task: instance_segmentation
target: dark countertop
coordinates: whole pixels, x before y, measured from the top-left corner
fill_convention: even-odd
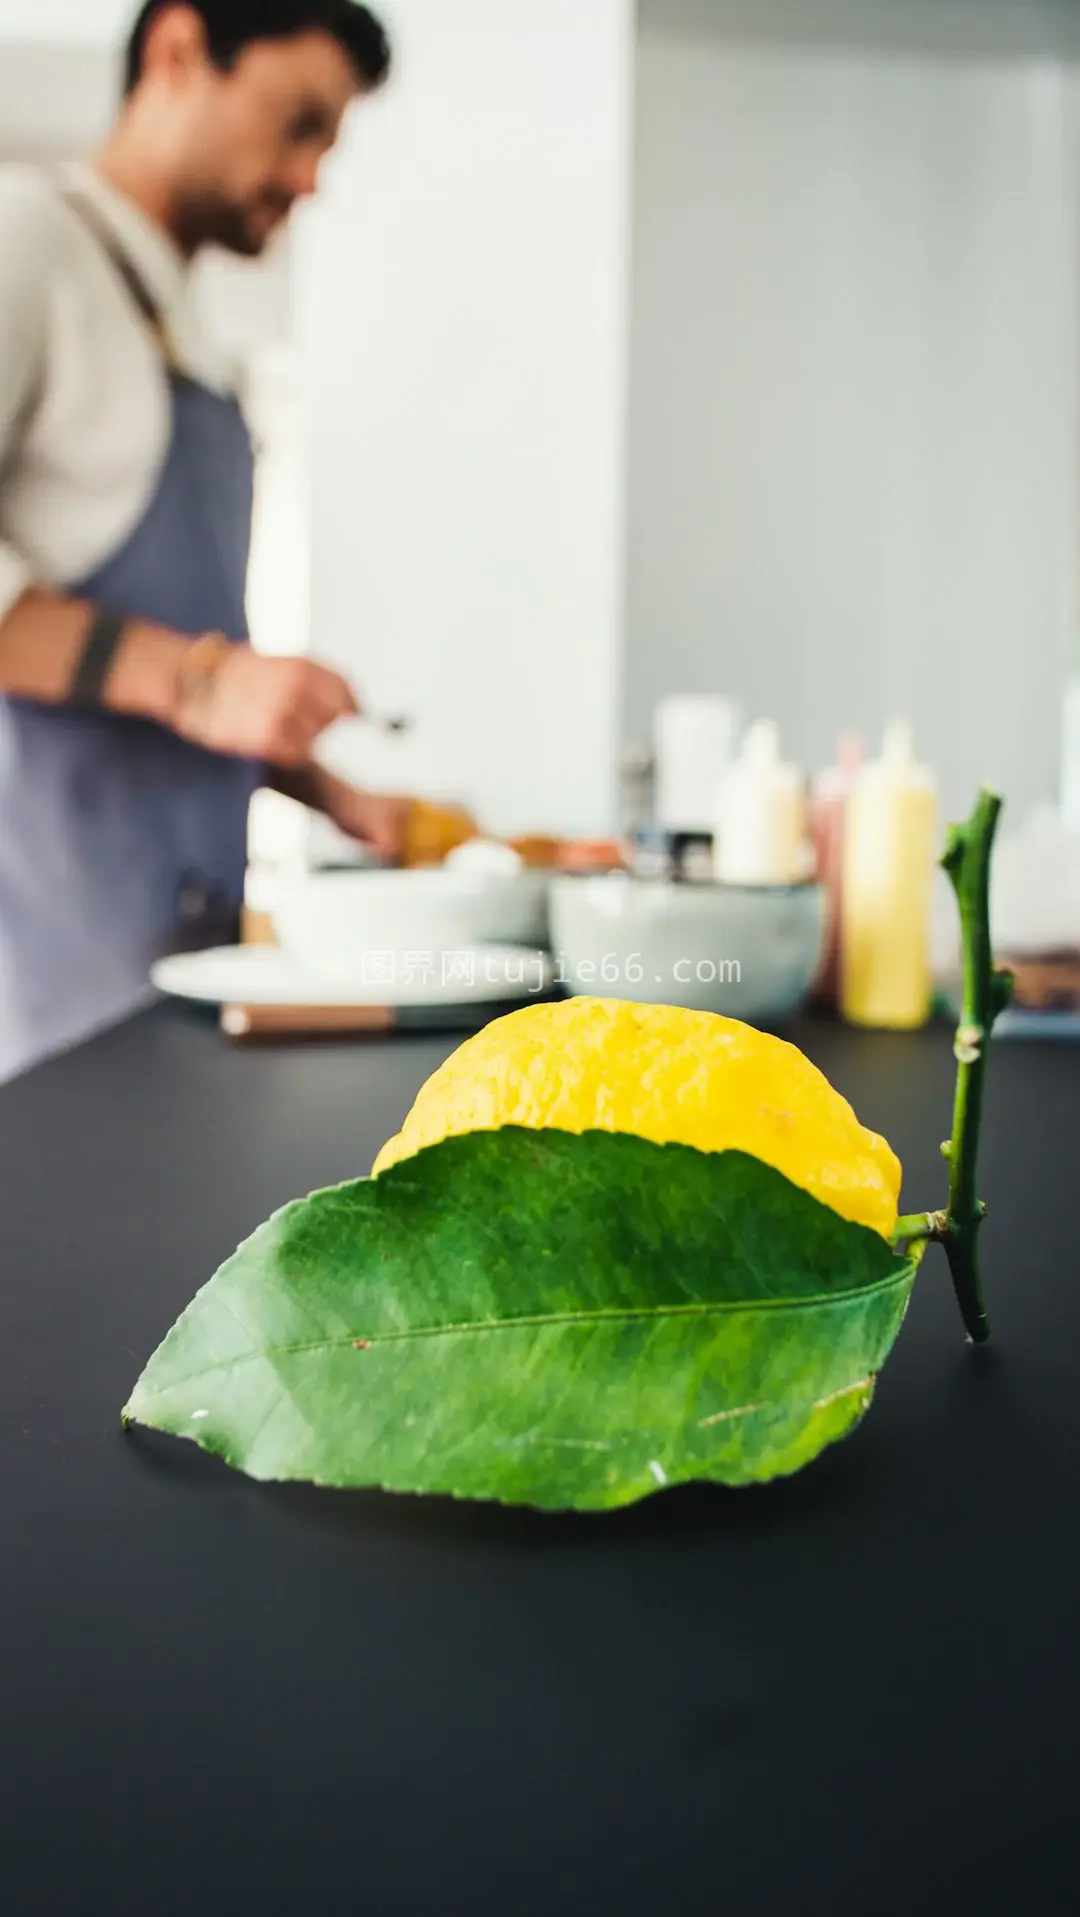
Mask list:
[[[1080,1632],[1080,1289],[1072,1209],[1080,1198],[1080,1054],[1004,1043],[995,1053],[983,1186],[993,1208],[984,1248],[998,1340],[982,1353],[964,1346],[941,1254],[931,1254],[905,1330],[863,1428],[795,1481],[758,1491],[682,1490],[610,1519],[578,1519],[252,1484],[187,1446],[119,1430],[119,1411],[147,1355],[220,1260],[282,1201],[363,1172],[451,1041],[420,1039],[236,1054],[197,1018],[163,1009],[0,1092],[0,1422],[2,1453],[0,1904],[5,1912],[314,1913],[326,1907],[388,1917],[504,1916],[807,1917],[906,1911],[1044,1917],[1078,1908],[1074,1804]],[[793,1033],[906,1161],[909,1208],[942,1202],[952,1069],[947,1033],[869,1040],[823,1026]]]

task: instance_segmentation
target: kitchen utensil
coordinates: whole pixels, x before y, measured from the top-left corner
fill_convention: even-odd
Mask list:
[[[526,871],[506,874],[443,871],[349,871],[306,873],[283,883],[273,919],[281,948],[301,969],[314,975],[350,979],[358,986],[373,958],[431,954],[438,967],[441,956],[492,943],[540,947],[546,943],[548,882],[546,874]]]
[[[161,993],[208,1005],[256,1008],[349,1011],[438,1009],[531,1001],[551,989],[551,962],[539,951],[507,946],[475,947],[446,955],[446,964],[427,954],[408,954],[412,963],[396,962],[394,954],[379,954],[380,966],[369,966],[367,978],[312,974],[275,947],[250,946],[226,948],[168,958],[153,968],[152,983]]]
[[[287,1037],[389,1032],[393,1029],[396,1015],[394,1008],[383,1006],[270,1006],[229,1004],[221,1009],[221,1028],[225,1035],[236,1042],[273,1037]]]
[[[221,1009],[221,1030],[232,1043],[239,1045],[310,1038],[327,1038],[398,1033],[449,1032],[465,1034],[477,1031],[501,1015],[519,1008],[519,1000],[405,1007],[371,1006],[342,1007],[227,1005]]]
[[[648,1003],[664,1003],[725,1014],[759,1024],[777,1023],[795,1012],[805,999],[821,955],[825,932],[825,892],[816,884],[772,888],[672,884],[617,875],[590,879],[559,878],[552,887],[551,908],[556,982],[573,995],[590,994]]]

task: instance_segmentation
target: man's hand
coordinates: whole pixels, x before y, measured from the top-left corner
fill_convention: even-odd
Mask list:
[[[319,737],[336,722],[359,713],[357,698],[347,682],[338,672],[303,658],[279,658],[262,655],[245,645],[230,646],[203,683],[182,693],[173,726],[181,736],[212,752],[259,760],[288,771],[306,767]]]
[[[401,863],[405,854],[408,820],[412,802],[406,798],[367,793],[335,780],[333,792],[327,792],[326,814],[339,831],[361,843],[368,845],[382,857],[396,864]]]
[[[329,819],[344,834],[367,846],[394,865],[402,863],[407,847],[408,824],[413,802],[410,798],[367,793],[352,786],[321,766],[311,763],[297,770],[279,770],[272,780],[273,789]]]

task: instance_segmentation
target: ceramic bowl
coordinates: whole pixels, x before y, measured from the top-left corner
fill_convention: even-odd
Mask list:
[[[480,874],[443,871],[367,871],[311,872],[284,885],[273,916],[276,938],[286,954],[310,973],[326,977],[360,976],[370,955],[441,954],[493,943],[535,948],[547,945],[549,879],[545,873]]]
[[[573,996],[592,995],[679,1006],[723,1014],[756,1024],[771,1025],[789,1018],[804,1005],[822,956],[827,924],[824,888],[814,884],[764,888],[644,881],[620,876],[555,880],[551,896],[552,936],[558,982]]]

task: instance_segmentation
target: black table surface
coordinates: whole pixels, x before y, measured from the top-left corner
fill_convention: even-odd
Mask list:
[[[46,1067],[0,1093],[0,1416],[2,1420],[0,1906],[5,1913],[277,1911],[528,1917],[579,1911],[671,1917],[890,1912],[1043,1914],[1080,1908],[1074,1832],[1080,1625],[1076,1465],[1080,1456],[1080,1278],[1075,1250],[1080,1053],[1002,1043],[995,1053],[982,1181],[993,1206],[983,1246],[998,1335],[983,1352],[964,1344],[940,1252],[930,1254],[902,1337],[862,1428],[797,1479],[753,1491],[687,1488],[611,1518],[557,1518],[442,1502],[255,1485],[184,1444],[119,1430],[119,1410],[147,1356],[221,1259],[276,1206],[313,1188],[363,1173],[451,1042],[426,1038],[236,1054],[198,1018],[162,1009]],[[952,1074],[948,1033],[869,1038],[809,1025],[793,1034],[905,1160],[909,1208],[941,1203]]]

